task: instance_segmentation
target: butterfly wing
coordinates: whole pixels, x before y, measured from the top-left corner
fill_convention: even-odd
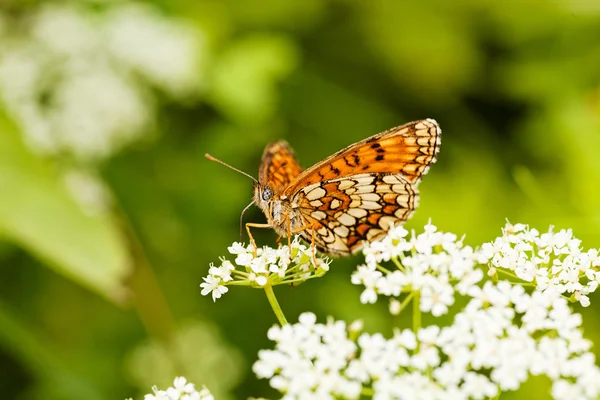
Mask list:
[[[349,146],[304,171],[285,189],[285,194],[289,197],[303,187],[316,183],[364,173],[401,174],[411,183],[415,183],[427,172],[429,165],[435,162],[441,141],[441,131],[436,121],[432,119],[427,119],[408,123],[388,130]]]
[[[300,190],[296,198],[299,210],[306,222],[314,227],[314,232],[307,230],[299,232],[303,239],[310,243],[313,239],[318,249],[325,253],[342,255],[351,253],[361,247],[364,240],[373,241],[385,234],[393,226],[406,220],[418,204],[418,192],[414,184],[401,174],[372,174],[357,174],[351,177],[316,183]]]
[[[298,163],[292,150],[286,141],[280,140],[271,143],[266,147],[263,153],[261,164],[259,170],[259,182],[269,187],[276,193],[280,193],[303,171]]]
[[[306,222],[315,229],[299,232],[307,242],[313,241],[321,251],[331,254],[348,254],[360,248],[363,240],[372,241],[385,234],[390,227],[406,220],[418,204],[417,185],[421,177],[435,160],[439,150],[441,130],[434,120],[422,120],[409,123],[389,130],[357,143],[337,153],[300,174],[283,193],[292,193],[291,198]]]

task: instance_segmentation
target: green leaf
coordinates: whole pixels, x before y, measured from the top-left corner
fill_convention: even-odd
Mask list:
[[[108,214],[90,216],[86,214],[70,196],[54,165],[30,153],[23,144],[17,128],[0,113],[0,235],[29,251],[58,273],[114,301],[120,301],[124,299],[126,291],[121,281],[130,273],[130,262],[123,238],[113,218]]]

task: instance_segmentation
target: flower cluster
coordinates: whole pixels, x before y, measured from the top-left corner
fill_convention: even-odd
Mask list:
[[[271,386],[279,391],[287,394],[286,398],[297,398],[301,399],[338,397],[345,398],[358,398],[362,389],[361,380],[349,378],[345,372],[349,361],[354,355],[357,349],[356,343],[349,339],[344,321],[331,321],[326,324],[316,324],[316,316],[311,313],[303,313],[299,318],[299,323],[294,325],[274,326],[268,331],[268,338],[277,343],[275,350],[260,350],[259,359],[253,366],[253,370],[259,378],[269,378]]]
[[[503,392],[518,390],[531,376],[546,376],[551,382],[551,396],[558,400],[600,398],[600,370],[590,349],[592,344],[582,336],[582,316],[573,312],[564,293],[570,293],[585,306],[588,293],[596,289],[600,260],[597,249],[584,252],[570,231],[539,233],[522,225],[507,226],[502,237],[476,251],[452,234],[440,232],[429,222],[421,234],[410,233],[401,227],[392,228],[384,240],[367,244],[363,251],[365,261],[352,276],[352,282],[366,287],[360,297],[363,303],[375,303],[380,295],[392,297],[390,308],[399,313],[410,301],[414,303],[413,329],[396,330],[390,339],[380,334],[360,333],[363,326],[330,319],[324,324],[317,323],[314,313],[301,314],[298,324],[275,326],[268,331],[268,338],[275,342],[275,349],[261,351],[253,369],[257,376],[269,380],[271,386],[282,393],[286,399],[335,398],[357,399],[366,396],[376,398],[477,399],[497,397]],[[299,264],[311,262],[310,250],[303,245],[293,257],[294,250],[265,248],[255,252],[250,248],[235,243],[228,251],[237,256],[235,263],[247,269],[243,276],[248,285],[263,286],[272,281],[288,279],[289,266],[300,253]],[[457,296],[462,296],[468,305],[455,315],[450,326],[421,326],[420,312],[429,312],[434,316],[445,315]],[[231,261],[223,260],[221,268],[211,267],[211,278],[216,282],[229,282],[236,271]],[[213,287],[205,277],[203,294],[213,293],[213,298],[220,297],[221,283]],[[526,282],[517,283],[498,279],[498,272]],[[483,282],[485,265],[490,266],[490,280]],[[312,271],[299,269],[295,276],[302,272],[313,278]],[[395,299],[404,295],[402,303]],[[296,239],[293,246],[300,246]]]
[[[403,293],[409,293],[405,300],[410,300],[415,292],[420,295],[420,309],[424,312],[430,312],[435,316],[446,314],[449,306],[453,305],[455,293],[464,294],[483,278],[483,272],[477,268],[473,248],[466,246],[454,234],[439,232],[435,226],[429,223],[425,227],[424,232],[418,235],[413,232],[409,238],[409,232],[401,226],[393,227],[387,236],[380,241],[367,244],[363,250],[366,263],[358,267],[356,272],[352,275],[352,283],[366,286],[360,298],[362,303],[374,303],[380,295],[398,297]],[[396,299],[391,299],[390,308],[393,313],[399,312],[402,307]],[[383,262],[391,264],[391,268],[382,267]]]
[[[329,270],[330,259],[315,256],[315,249],[302,244],[297,236],[289,246],[284,245],[276,249],[267,246],[255,249],[252,244],[245,246],[241,243],[235,242],[227,250],[236,257],[233,263],[225,258],[221,258],[221,266],[210,265],[208,276],[203,278],[204,283],[200,284],[202,295],[212,294],[213,301],[219,298],[228,291],[227,285],[234,285],[260,287],[271,286],[281,284],[297,284],[311,278],[321,276]]]
[[[20,18],[6,15],[4,30],[0,29],[0,38],[3,44],[0,53],[0,101],[21,130],[29,147],[38,153],[48,156],[71,156],[76,160],[86,162],[100,160],[146,136],[152,124],[155,100],[151,89],[157,88],[175,100],[185,100],[198,95],[201,89],[201,63],[204,56],[203,36],[188,23],[167,18],[152,6],[140,4],[113,5],[102,10],[79,4],[70,5],[53,3],[42,5]]]
[[[503,229],[503,236],[496,238],[493,242],[484,244],[478,254],[478,261],[491,267],[490,275],[494,275],[498,272],[532,283],[541,291],[551,287],[563,294],[570,294],[573,300],[578,301],[584,306],[588,306],[590,302],[588,294],[595,291],[600,281],[600,252],[596,249],[592,249],[585,252],[581,250],[581,241],[574,237],[570,229],[553,232],[551,227],[546,233],[541,234],[535,229],[531,229],[523,224],[507,224]]]
[[[590,342],[582,338],[580,315],[572,313],[566,300],[553,290],[527,294],[522,287],[503,282],[496,285],[488,281],[481,289],[473,287],[470,291],[471,300],[465,310],[456,315],[452,325],[444,328],[433,326],[418,329],[416,333],[411,330],[396,331],[392,338],[386,339],[380,334],[361,334],[355,342],[342,321],[330,321],[326,324],[317,324],[314,314],[303,313],[298,324],[271,328],[267,336],[276,343],[274,350],[261,350],[253,369],[259,378],[268,378],[272,387],[285,394],[285,398],[295,399],[333,396],[354,400],[369,393],[375,398],[477,399],[494,397],[501,391],[515,391],[531,375],[544,375],[552,380],[552,396],[556,399],[594,399],[600,395],[600,370],[595,364],[594,355],[589,352]]]
[[[154,386],[152,389],[154,394],[148,394],[144,396],[144,400],[213,400],[213,397],[208,389],[204,387],[202,390],[198,391],[195,389],[194,384],[187,382],[186,378],[182,377],[176,377],[173,383],[173,386],[168,388],[165,390],[160,390]]]

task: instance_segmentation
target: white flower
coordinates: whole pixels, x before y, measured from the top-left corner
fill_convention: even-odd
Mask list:
[[[448,307],[454,303],[454,291],[452,286],[448,284],[442,284],[438,281],[433,281],[430,286],[426,286],[421,290],[420,307],[421,311],[427,312],[431,312],[433,316],[440,316],[446,314],[448,311]]]
[[[390,314],[395,315],[399,315],[401,311],[401,303],[397,300],[395,298],[391,298],[389,304],[389,310]]]
[[[0,54],[0,98],[5,108],[18,125],[32,150],[47,156],[69,156],[82,163],[96,162],[147,136],[153,123],[154,97],[150,87],[161,90],[172,97],[182,99],[199,93],[202,71],[199,65],[204,52],[202,35],[188,24],[166,18],[148,5],[115,5],[102,12],[80,4],[69,5],[53,3],[34,8],[20,20],[13,22],[20,29],[8,29]]]
[[[316,323],[316,317],[310,313],[303,313],[298,324],[279,327],[275,326],[269,330],[268,337],[276,342],[275,350],[263,350],[259,352],[259,359],[253,366],[254,372],[260,377],[270,378],[271,386],[286,393],[287,398],[309,398],[323,396],[346,396],[346,398],[358,398],[362,385],[357,381],[344,375],[343,371],[356,350],[356,345],[347,338],[346,324],[332,321],[326,324]],[[320,395],[311,394],[312,390]]]
[[[295,237],[290,246],[282,246],[276,249],[268,247],[254,248],[252,244],[246,246],[236,241],[227,249],[231,255],[236,256],[233,262],[221,257],[221,266],[216,267],[211,263],[209,267],[208,276],[203,278],[205,282],[201,284],[203,296],[212,293],[214,299],[218,298],[227,291],[225,286],[234,284],[238,285],[260,287],[293,283],[322,276],[328,270],[330,261],[327,257],[313,257],[313,249],[301,243],[298,237]]]
[[[355,341],[351,339],[344,323],[329,320],[327,324],[318,323],[314,314],[303,314],[297,324],[271,328],[267,336],[276,343],[275,350],[262,350],[253,368],[260,378],[268,378],[272,387],[286,394],[286,398],[310,398],[315,396],[356,398],[367,389],[373,392],[373,398],[433,398],[482,399],[496,396],[499,390],[505,391],[516,390],[532,375],[545,375],[553,381],[552,393],[556,398],[569,399],[576,393],[583,399],[595,399],[600,393],[600,369],[596,366],[593,354],[589,352],[589,343],[582,339],[580,317],[572,312],[563,298],[555,291],[526,293],[521,286],[512,286],[506,282],[487,282],[478,290],[469,290],[474,296],[463,311],[456,315],[452,325],[440,329],[434,325],[419,329],[416,334],[407,329],[395,332],[390,340],[379,334],[361,334]]]
[[[460,388],[461,390],[467,398],[480,399],[485,399],[492,398],[497,395],[498,389],[496,385],[483,375],[478,374],[471,372],[466,372]]]
[[[195,388],[194,384],[187,382],[186,378],[182,377],[177,377],[174,381],[173,386],[168,388],[165,390],[160,390],[156,387],[152,388],[154,394],[148,394],[144,396],[144,400],[215,400],[209,390],[205,386],[199,393]]]
[[[463,244],[454,234],[439,232],[435,226],[428,222],[421,234],[412,233],[410,237],[405,229],[401,227],[392,228],[388,234],[378,242],[368,243],[364,246],[365,265],[359,266],[352,276],[352,283],[366,287],[361,295],[361,303],[374,303],[380,295],[397,297],[406,292],[421,292],[421,310],[439,316],[447,313],[449,308],[454,302],[455,293],[465,294],[483,278],[483,272],[476,269],[475,254],[472,248]],[[386,262],[383,271],[378,268],[378,264]]]
[[[201,66],[204,41],[201,33],[185,22],[172,19],[165,19],[155,8],[141,4],[130,4],[125,6],[113,9],[107,16],[104,31],[108,48],[115,57],[143,75],[150,81],[169,92],[172,96],[184,98],[196,94],[200,86]]]
[[[538,289],[545,290],[549,288],[557,289],[561,293],[570,294],[586,308],[591,303],[588,294],[596,290],[598,286],[598,249],[593,249],[583,252],[580,247],[582,241],[573,237],[573,233],[570,229],[553,232],[552,227],[547,232],[543,234],[522,224],[513,225],[507,224],[503,230],[503,235],[497,238],[491,243],[484,244],[477,254],[478,262],[489,263],[490,268],[497,268],[511,271],[519,278],[527,282],[534,282]]]
[[[212,294],[213,301],[215,301],[228,291],[227,287],[222,285],[222,281],[218,278],[210,275],[202,279],[206,282],[199,284],[202,289],[201,293],[204,297],[210,293]]]

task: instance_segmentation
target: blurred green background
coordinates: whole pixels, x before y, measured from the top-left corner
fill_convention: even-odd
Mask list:
[[[218,399],[276,395],[264,381],[258,381],[250,370],[259,349],[270,347],[265,332],[276,320],[262,291],[234,287],[217,303],[200,295],[201,278],[239,236],[239,214],[253,194],[250,180],[203,158],[207,152],[255,176],[263,148],[270,140],[288,139],[305,168],[353,142],[414,119],[435,118],[444,130],[439,160],[421,184],[421,206],[406,226],[419,230],[429,218],[441,229],[466,236],[466,242],[475,246],[496,237],[507,219],[544,230],[550,226],[573,229],[585,248],[600,246],[600,2],[593,0],[527,0],[516,2],[461,0],[386,1],[332,0],[156,0],[151,2],[93,1],[63,2],[4,0],[0,7],[0,388],[5,399],[120,399],[149,392],[152,385],[165,387],[179,374],[199,385],[206,384]],[[304,310],[347,320],[365,319],[366,330],[390,333],[393,326],[407,326],[408,316],[389,317],[385,300],[367,307],[359,303],[360,288],[350,284],[349,277],[360,256],[335,260],[329,274],[300,286],[275,288],[282,306],[291,322]],[[501,398],[548,398],[548,381],[534,378],[519,394],[505,394]],[[600,342],[600,321],[592,306],[583,311],[586,337]],[[256,232],[258,243],[274,244],[273,232]],[[245,221],[265,221],[255,207],[245,215]]]

